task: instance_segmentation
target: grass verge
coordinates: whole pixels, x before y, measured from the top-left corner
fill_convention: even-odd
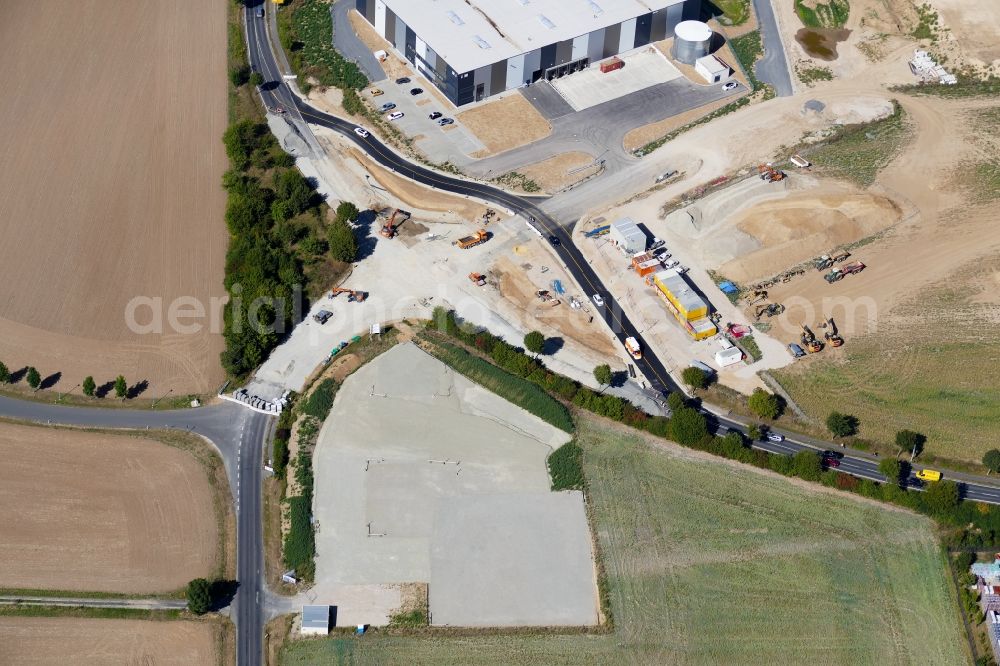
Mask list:
[[[192,620],[196,617],[182,610],[150,610],[127,608],[102,608],[80,607],[25,605],[0,605],[0,616],[11,617],[60,617],[110,619],[167,620]]]
[[[375,631],[361,640],[343,637],[286,643],[281,663],[291,666],[313,663],[475,665],[509,664],[752,663],[881,663],[915,661],[956,664],[964,660],[957,610],[949,593],[943,557],[930,520],[835,493],[810,488],[739,465],[710,462],[593,417],[581,415],[578,434],[587,478],[588,499],[607,574],[607,593],[616,621],[612,634],[554,633],[544,630],[458,636],[432,630],[414,636]]]
[[[712,0],[711,4],[715,5],[722,14],[718,18],[720,23],[727,26],[738,26],[746,23],[750,16],[750,0]]]
[[[848,20],[850,8],[848,0],[831,0],[827,3],[811,2],[804,0],[795,0],[795,11],[805,27],[817,29],[832,28],[842,28]]]

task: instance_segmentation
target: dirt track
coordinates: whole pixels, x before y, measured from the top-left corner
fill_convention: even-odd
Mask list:
[[[213,625],[207,622],[118,620],[73,618],[19,617],[0,617],[0,664],[128,664],[132,665],[175,664],[179,666],[218,664],[218,648]]]
[[[0,526],[0,587],[154,594],[180,589],[192,578],[213,576],[217,563],[219,539],[212,494],[204,467],[188,453],[151,439],[3,423],[0,433]]]
[[[217,356],[223,347],[220,334],[136,335],[125,325],[125,306],[135,295],[163,298],[164,310],[178,296],[192,296],[209,308],[209,297],[222,296],[223,262],[227,242],[220,177],[228,165],[220,139],[226,124],[226,3],[117,3],[88,0],[72,3],[47,1],[6,4],[0,32],[4,102],[0,108],[0,237],[0,280],[5,286],[0,315],[0,358],[13,370],[34,364],[44,376],[63,373],[55,388],[66,390],[90,374],[101,383],[121,373],[132,383],[148,379],[150,392],[204,392],[214,389],[223,377]]]

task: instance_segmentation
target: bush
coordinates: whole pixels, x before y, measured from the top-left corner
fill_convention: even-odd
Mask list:
[[[583,451],[575,442],[568,442],[551,453],[547,462],[551,480],[551,487],[553,491],[568,490],[584,490],[584,477],[582,461]]]
[[[4,363],[0,362],[0,383],[5,383],[9,382],[10,378],[10,373],[7,367]]]
[[[822,470],[820,457],[814,452],[810,450],[804,450],[796,453],[793,459],[792,465],[795,475],[805,480],[811,481],[815,481],[819,480]]]
[[[984,466],[991,472],[995,472],[1000,471],[1000,450],[995,449],[991,449],[984,454],[982,460]]]
[[[284,478],[289,457],[288,439],[276,436],[273,442],[272,449],[272,465],[274,473],[277,478]]]
[[[336,381],[328,377],[322,381],[302,404],[302,411],[306,414],[314,417],[322,421],[326,419],[333,404],[334,397],[338,388]]]
[[[829,431],[836,437],[845,437],[856,434],[858,427],[858,419],[851,415],[843,414],[833,410],[826,419],[826,424]]]
[[[707,435],[707,423],[703,414],[690,407],[684,407],[673,412],[670,422],[670,438],[680,444],[691,447],[700,443]]]
[[[748,399],[748,408],[756,415],[762,418],[775,419],[781,414],[782,402],[779,396],[770,393],[760,388],[756,388]]]
[[[229,76],[232,86],[239,87],[247,83],[250,77],[250,68],[246,65],[240,65],[230,69]]]
[[[593,373],[595,380],[602,386],[609,385],[612,380],[612,372],[608,364],[604,364],[594,367]]]
[[[331,255],[335,259],[347,263],[351,263],[357,258],[358,246],[353,230],[346,222],[339,220],[335,220],[330,226],[327,231],[327,239]]]
[[[305,496],[296,496],[288,499],[290,524],[288,533],[285,537],[283,559],[285,566],[296,571],[299,576],[307,580],[311,579],[314,569],[315,542],[311,521],[311,497]]]
[[[938,516],[942,516],[953,511],[958,507],[960,500],[960,490],[958,484],[952,481],[945,480],[937,482],[930,483],[923,495],[924,502],[928,510],[933,514]]]
[[[193,613],[197,615],[202,615],[206,613],[211,609],[212,602],[210,582],[203,578],[197,578],[189,582],[186,589],[186,594],[188,609]]]
[[[318,80],[321,85],[349,89],[358,90],[367,85],[368,81],[356,64],[347,60],[333,48],[333,34],[332,19],[328,3],[317,0],[305,0],[295,9],[292,18],[293,37],[302,43],[302,50],[291,58],[293,65],[300,63],[305,66],[307,72],[297,72],[311,75]]]
[[[525,335],[524,340],[525,349],[535,354],[539,354],[543,351],[545,343],[545,337],[540,331],[532,331]]]
[[[251,85],[256,87],[261,85],[264,83],[264,79],[263,75],[259,72],[253,72],[248,76],[248,81]]]
[[[898,459],[894,458],[885,458],[879,462],[879,470],[886,478],[888,484],[899,486],[902,481],[902,465]]]
[[[708,377],[704,370],[698,367],[692,366],[685,368],[682,372],[682,380],[689,386],[695,389],[704,389],[708,384]]]
[[[676,391],[668,393],[666,401],[668,406],[672,411],[676,411],[686,406],[686,399],[683,393]]]

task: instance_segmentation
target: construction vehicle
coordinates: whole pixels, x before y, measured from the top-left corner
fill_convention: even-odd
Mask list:
[[[479,273],[473,272],[468,275],[468,279],[478,286],[484,286],[486,283],[486,276]]]
[[[800,338],[802,345],[810,353],[815,353],[821,351],[823,348],[823,343],[816,339],[814,334],[806,324],[801,325],[802,333]]]
[[[399,209],[395,209],[385,224],[381,228],[379,233],[384,237],[390,239],[398,235],[398,228],[410,217],[410,213]]]
[[[627,337],[624,341],[624,345],[627,350],[634,359],[639,360],[642,358],[642,352],[641,347],[637,340],[633,337]]]
[[[367,297],[367,292],[360,291],[344,288],[337,287],[332,289],[330,292],[330,297],[333,298],[342,293],[348,294],[348,302],[353,302],[362,303]]]
[[[457,245],[460,249],[468,249],[487,241],[491,235],[484,229],[480,229],[472,235],[461,238],[453,243],[453,245]]]
[[[847,275],[849,275],[861,272],[866,267],[864,263],[859,261],[856,261],[849,264],[842,265],[834,269],[824,276],[824,278],[828,283],[832,283],[841,279]]]
[[[814,261],[814,267],[819,271],[827,269],[833,266],[834,263],[841,262],[851,256],[850,252],[843,251],[830,255],[823,255],[815,260]]]
[[[844,343],[843,337],[839,336],[835,323],[832,318],[827,320],[827,329],[824,336],[828,344],[832,347],[841,347]]]
[[[786,177],[785,173],[775,168],[770,164],[760,164],[758,167],[759,177],[766,182],[777,182],[782,180]]]
[[[784,312],[784,306],[776,303],[767,303],[759,305],[755,309],[755,319],[759,320],[764,315],[770,318],[779,315]]]
[[[757,289],[752,291],[752,293],[748,299],[747,304],[752,305],[760,301],[766,300],[768,296],[768,292],[765,290],[761,290]]]

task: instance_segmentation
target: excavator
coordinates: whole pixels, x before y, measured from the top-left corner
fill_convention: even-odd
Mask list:
[[[784,172],[775,168],[770,164],[759,164],[758,169],[760,178],[768,182],[777,182],[783,180],[786,176]]]
[[[816,339],[814,334],[807,325],[803,324],[802,327],[801,344],[811,353],[815,353],[821,351],[823,348],[823,343]]]
[[[399,227],[410,217],[409,213],[400,209],[395,209],[387,222],[381,228],[379,233],[382,236],[389,239],[394,238],[398,233]],[[397,223],[397,218],[399,218]]]
[[[841,347],[844,343],[844,339],[839,335],[835,324],[832,318],[827,320],[827,329],[824,336],[828,344],[832,347]]]
[[[768,292],[765,290],[754,289],[752,293],[748,299],[748,305],[752,305],[767,298]]]
[[[775,303],[766,303],[757,306],[755,309],[755,319],[758,320],[764,315],[769,317],[773,317],[781,314],[785,309],[783,305]]]
[[[336,287],[331,290],[330,293],[331,298],[336,296],[341,293],[345,293],[348,294],[348,302],[353,302],[362,303],[367,297],[367,293],[362,291],[352,290],[352,289]]]

